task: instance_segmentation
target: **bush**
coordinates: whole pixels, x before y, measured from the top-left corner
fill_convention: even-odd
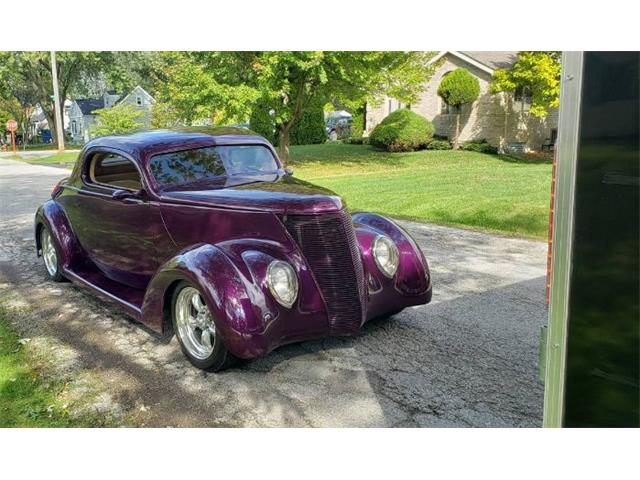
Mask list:
[[[433,136],[433,124],[425,118],[407,109],[398,109],[390,114],[377,125],[371,133],[368,143],[391,152],[413,151],[425,148]]]
[[[478,153],[497,154],[498,152],[498,148],[488,143],[486,139],[482,139],[480,140],[473,140],[462,143],[461,150],[480,152]]]
[[[352,136],[342,141],[347,144],[351,144],[360,145],[369,144],[369,139],[368,137],[358,136]]]
[[[265,138],[275,146],[277,143],[277,136],[273,117],[269,114],[270,106],[268,102],[259,100],[252,110],[250,118],[250,129]]]
[[[427,149],[432,150],[451,150],[452,148],[452,143],[445,139],[438,139],[434,138],[428,143],[427,148]]]
[[[290,133],[290,141],[291,145],[303,145],[324,143],[326,139],[326,134],[324,116],[324,111],[322,105],[316,105],[309,108],[302,112],[300,120],[294,125]]]

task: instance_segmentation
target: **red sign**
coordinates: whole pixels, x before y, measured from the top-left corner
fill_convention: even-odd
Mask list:
[[[15,132],[17,129],[18,128],[18,124],[16,120],[8,120],[6,123],[6,127],[8,131],[13,132]]]

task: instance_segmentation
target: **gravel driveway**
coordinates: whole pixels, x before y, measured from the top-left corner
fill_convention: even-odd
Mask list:
[[[266,358],[255,360],[216,375],[194,370],[181,355],[175,339],[163,342],[115,309],[68,283],[55,284],[45,280],[44,269],[34,252],[32,234],[33,215],[38,205],[46,200],[55,182],[68,174],[67,170],[0,159],[0,286],[17,292],[35,313],[28,324],[21,325],[32,336],[48,336],[76,354],[78,368],[96,375],[112,400],[124,411],[136,411],[146,426],[453,426],[531,427],[541,425],[543,388],[537,377],[538,328],[547,321],[544,303],[546,244],[430,225],[402,222],[420,244],[429,260],[434,280],[434,298],[432,304],[408,309],[393,317],[368,323],[357,337],[312,341],[280,348]]]

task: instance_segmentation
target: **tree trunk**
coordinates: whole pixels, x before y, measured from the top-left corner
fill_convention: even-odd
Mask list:
[[[289,146],[290,142],[289,133],[289,128],[284,126],[280,126],[278,130],[279,138],[279,142],[278,153],[281,161],[285,166],[288,162],[289,156]]]
[[[53,114],[49,111],[47,109],[43,108],[43,112],[47,121],[51,135],[52,140],[52,144],[56,145],[59,149],[59,147],[57,144],[57,133],[55,123],[55,114]]]
[[[456,126],[453,147],[454,151],[459,149],[459,135],[460,117],[460,113],[456,113]]]

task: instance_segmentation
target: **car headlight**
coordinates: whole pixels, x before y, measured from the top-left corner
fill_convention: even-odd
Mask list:
[[[269,287],[270,291],[276,300],[282,305],[289,309],[293,305],[297,297],[298,291],[298,281],[294,269],[287,263],[279,260],[275,260],[269,265],[267,274]]]
[[[397,247],[393,241],[388,236],[380,235],[375,238],[373,243],[372,252],[376,265],[382,273],[388,277],[393,277],[398,269],[399,261],[399,255]]]

